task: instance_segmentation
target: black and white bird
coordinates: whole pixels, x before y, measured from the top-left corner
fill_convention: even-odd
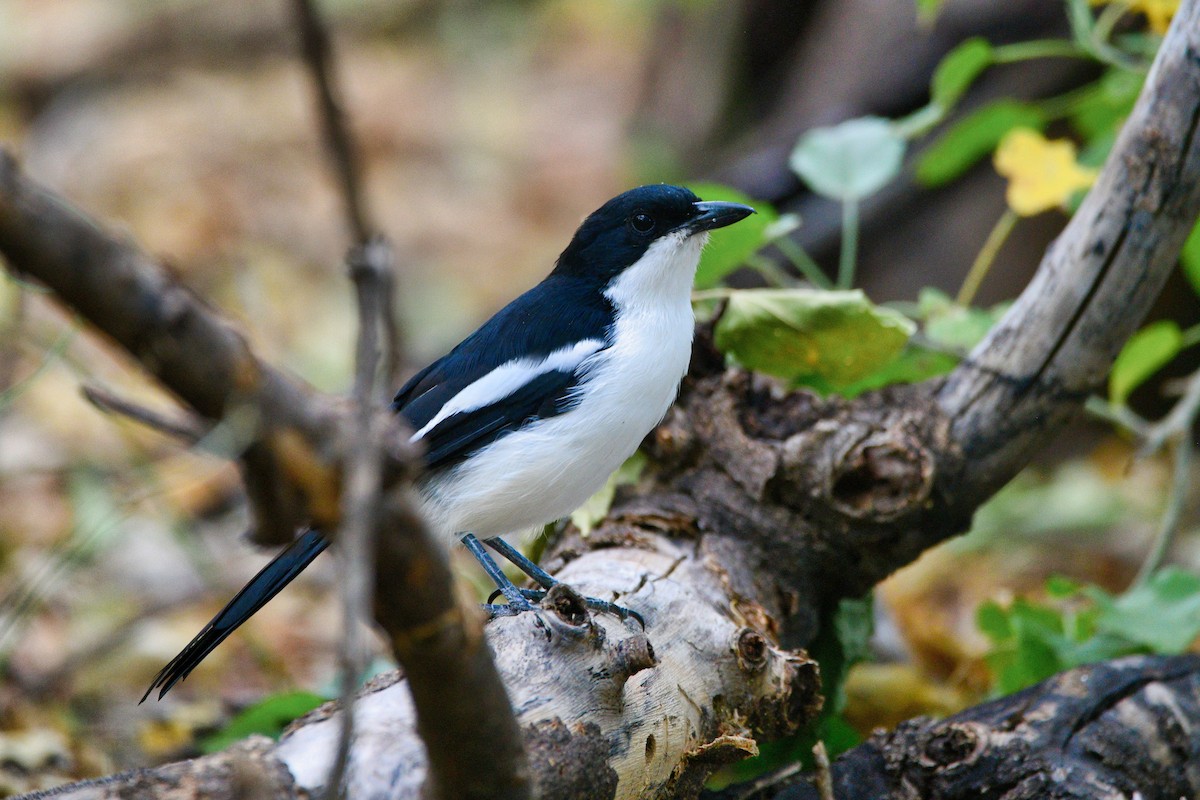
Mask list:
[[[494,614],[527,611],[540,592],[515,588],[488,554],[483,543],[515,563],[546,590],[556,581],[500,537],[525,532],[570,514],[596,492],[667,413],[689,364],[694,323],[690,297],[695,272],[710,231],[736,222],[754,212],[748,205],[703,201],[686,188],[657,184],[629,190],[607,202],[584,221],[544,281],[517,298],[447,354],[413,376],[396,394],[391,408],[407,420],[425,451],[425,471],[416,485],[425,519],[436,535],[448,543],[461,540],[495,581],[508,604],[488,607]],[[234,630],[298,575],[329,543],[318,531],[308,530],[274,559],[157,675],[145,696],[158,687],[160,699]],[[592,607],[628,616],[637,615],[601,600],[587,600]]]

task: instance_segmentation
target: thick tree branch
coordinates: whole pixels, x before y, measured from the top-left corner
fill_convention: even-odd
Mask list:
[[[1183,656],[1170,658],[1133,657],[1071,670],[1023,691],[968,710],[944,720],[913,719],[844,754],[833,764],[834,794],[839,800],[906,800],[913,797],[946,800],[1118,800],[1139,796],[1145,800],[1175,800],[1200,794],[1200,738],[1193,732],[1200,715],[1200,657]],[[756,793],[714,795],[712,800],[820,800],[811,777],[784,781]]]
[[[930,546],[965,529],[976,506],[1027,461],[1044,434],[1076,412],[1162,284],[1190,224],[1200,212],[1200,179],[1194,130],[1200,110],[1200,1],[1185,0],[1127,127],[1090,198],[1044,261],[1042,272],[984,347],[942,385],[894,389],[850,402],[819,399],[725,366],[701,330],[682,400],[648,442],[653,465],[636,488],[623,494],[606,521],[586,537],[571,529],[552,546],[552,564],[568,582],[593,595],[612,593],[647,617],[645,633],[603,615],[589,619],[569,591],[555,592],[541,612],[498,620],[485,630],[524,733],[539,797],[692,797],[712,765],[753,752],[755,738],[785,734],[813,715],[817,682],[810,661],[774,643],[806,644],[815,634],[823,611],[839,598],[859,593]],[[415,797],[428,763],[403,683],[377,689],[361,697],[350,779],[357,797]],[[328,708],[297,724],[274,752],[305,790],[318,790],[326,779],[336,723]],[[430,617],[428,627],[403,632],[415,649],[476,648],[467,626],[442,634],[449,617]],[[416,577],[426,565],[399,550],[399,574]],[[408,668],[418,702],[427,673]],[[4,201],[0,198],[0,249],[4,249]],[[477,694],[470,700],[496,702],[494,694]],[[434,759],[446,745],[429,740]],[[463,613],[443,597],[447,615]]]

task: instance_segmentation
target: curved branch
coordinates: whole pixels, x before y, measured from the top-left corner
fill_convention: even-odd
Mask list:
[[[1081,409],[1082,401],[1102,384],[1117,353],[1142,320],[1175,265],[1182,244],[1197,220],[1200,198],[1200,5],[1188,1],[1181,5],[1144,88],[1098,180],[1057,241],[1046,254],[1033,281],[1001,321],[937,393],[937,400],[951,420],[951,434],[971,463],[972,477],[961,485],[963,503],[977,503],[1003,485],[1056,428]]]
[[[654,466],[589,536],[570,530],[550,550],[566,580],[593,594],[617,593],[647,617],[645,636],[608,618],[582,615],[570,592],[557,592],[542,612],[497,621],[486,630],[525,732],[539,797],[693,796],[711,765],[754,750],[753,737],[780,735],[811,715],[815,707],[813,667],[800,655],[775,647],[774,640],[803,645],[814,637],[822,611],[838,598],[859,593],[930,546],[966,529],[975,507],[1027,461],[1047,432],[1077,412],[1161,286],[1191,223],[1200,215],[1200,145],[1194,136],[1200,109],[1200,0],[1184,0],[1125,131],[1092,194],[1043,262],[1040,274],[985,344],[943,384],[893,389],[849,402],[784,392],[774,382],[725,367],[701,330],[682,400],[647,443]],[[351,780],[360,796],[411,797],[426,763],[403,683],[364,696]],[[328,709],[296,726],[276,750],[305,789],[321,787],[320,759],[333,729]],[[485,651],[480,640],[467,637],[456,643],[470,654]],[[431,675],[410,669],[415,695]],[[0,249],[4,249],[4,201],[0,198]]]

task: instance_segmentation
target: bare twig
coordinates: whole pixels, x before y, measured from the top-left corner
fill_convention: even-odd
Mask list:
[[[835,800],[832,775],[827,751],[823,741],[818,741],[812,748],[816,770],[813,780],[821,800]]]
[[[353,394],[355,415],[343,503],[342,549],[347,571],[342,587],[344,637],[341,646],[342,683],[340,697],[344,709],[336,758],[326,794],[331,798],[342,795],[352,739],[357,680],[364,669],[365,650],[359,628],[370,612],[370,599],[375,591],[396,591],[392,583],[377,587],[373,580],[375,518],[381,494],[381,460],[385,452],[380,444],[385,428],[378,420],[381,392],[391,388],[399,359],[400,337],[393,304],[394,278],[392,247],[381,237],[372,238],[361,186],[361,166],[335,87],[329,31],[310,0],[294,0],[293,6],[301,40],[303,57],[312,78],[325,144],[340,187],[348,226],[357,245],[346,259],[356,291],[360,324],[356,352],[356,374]],[[383,340],[381,359],[380,335]]]
[[[342,678],[340,697],[343,709],[342,726],[333,773],[328,783],[327,796],[331,799],[345,794],[344,782],[353,734],[354,704],[358,681],[365,665],[365,649],[360,632],[362,622],[370,617],[372,596],[375,590],[372,568],[375,548],[372,533],[377,530],[376,515],[381,496],[381,461],[384,454],[381,439],[386,427],[379,422],[378,381],[379,344],[378,336],[384,311],[380,293],[380,277],[391,273],[391,247],[383,239],[378,239],[352,251],[347,258],[356,289],[360,324],[357,345],[354,392],[355,419],[343,501],[343,524],[339,535],[343,555],[347,564],[347,579],[340,583],[342,590],[344,637],[341,649]]]
[[[1135,587],[1145,584],[1164,562],[1174,541],[1191,486],[1191,468],[1195,453],[1192,432],[1200,413],[1200,370],[1186,379],[1182,396],[1162,419],[1154,423],[1141,422],[1139,433],[1142,439],[1141,456],[1156,454],[1168,445],[1173,448],[1173,470],[1171,486],[1166,505],[1151,549],[1130,586]]]
[[[20,351],[19,344],[27,319],[27,296],[22,285],[14,283],[8,320],[4,330],[0,350],[0,394],[9,389],[15,379],[17,367],[20,362]],[[4,411],[0,405],[0,412]]]
[[[328,31],[310,0],[293,0],[293,9],[301,37],[302,54],[312,76],[325,143],[340,186],[348,223],[354,242],[365,243],[373,233],[368,223],[360,188],[361,170],[344,118],[331,75],[331,45]]]
[[[328,30],[311,0],[293,0],[293,7],[301,38],[302,56],[312,78],[323,137],[342,197],[348,227],[355,245],[364,247],[377,230],[370,220],[362,187],[361,161],[348,128],[333,75],[331,39]],[[389,268],[375,274],[382,306],[378,319],[384,342],[383,348],[381,385],[386,389],[392,387],[401,357],[401,336],[394,305],[395,282],[393,269]]]
[[[206,426],[194,416],[178,416],[174,418],[119,396],[95,384],[87,384],[82,387],[82,394],[91,404],[102,411],[123,416],[170,436],[180,439],[189,444],[197,444],[207,432]]]

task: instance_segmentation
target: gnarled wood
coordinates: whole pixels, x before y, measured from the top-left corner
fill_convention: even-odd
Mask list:
[[[1029,459],[1047,432],[1077,411],[1161,286],[1200,207],[1200,144],[1194,135],[1200,112],[1200,1],[1184,0],[1129,123],[1093,192],[1043,263],[1043,271],[985,344],[942,385],[897,389],[849,402],[816,400],[738,371],[727,372],[701,336],[686,394],[650,443],[655,463],[635,492],[622,498],[608,519],[587,537],[569,532],[552,549],[564,578],[590,594],[614,593],[648,618],[645,634],[602,615],[588,621],[569,592],[557,592],[547,610],[490,624],[486,633],[527,738],[535,784],[542,797],[571,797],[583,786],[596,797],[693,796],[711,765],[754,751],[753,738],[789,731],[816,709],[814,671],[802,655],[779,648],[811,641],[822,611],[840,597],[857,594],[931,545],[964,530],[975,507]],[[425,761],[403,683],[364,696],[353,773],[357,796],[414,797]],[[304,788],[321,787],[333,723],[319,714],[302,721],[263,762],[272,769],[285,762]],[[12,222],[12,179],[0,174],[0,247],[15,267],[49,283],[74,303],[70,288],[40,275],[52,237],[31,236],[25,227],[42,224],[36,213]],[[121,307],[121,294],[106,292],[107,312],[90,315],[101,329]],[[173,372],[157,371],[169,386]]]

